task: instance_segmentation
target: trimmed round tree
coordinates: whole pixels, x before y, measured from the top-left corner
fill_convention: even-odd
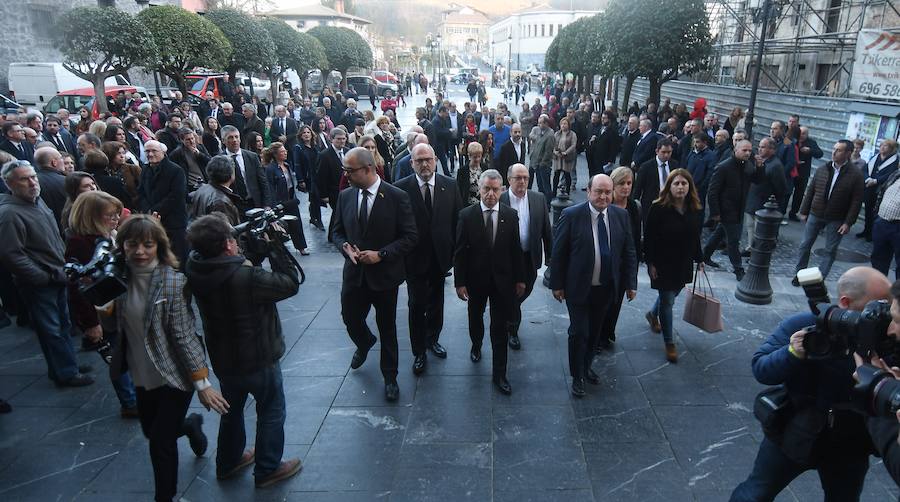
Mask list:
[[[327,81],[327,77],[332,69],[342,73],[341,88],[346,89],[346,73],[349,68],[372,68],[373,58],[371,49],[366,41],[356,32],[348,28],[328,26],[317,26],[307,32],[317,38],[325,49],[328,67],[322,68],[323,82]]]
[[[260,71],[276,57],[274,43],[267,30],[258,19],[235,9],[225,8],[210,10],[205,17],[219,27],[231,44],[233,50],[225,67],[232,80],[239,69],[249,72]]]

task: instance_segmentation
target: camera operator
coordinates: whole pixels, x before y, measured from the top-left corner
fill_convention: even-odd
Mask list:
[[[269,257],[271,272],[250,263],[240,252],[231,226],[220,213],[197,218],[188,228],[187,237],[192,249],[185,271],[189,286],[198,304],[211,361],[225,398],[231,405],[232,412],[221,417],[215,475],[221,480],[231,477],[255,461],[254,475],[256,487],[263,487],[293,476],[301,469],[299,458],[282,461],[284,446],[284,426],[286,415],[282,376],[279,361],[286,350],[276,303],[297,294],[300,282],[298,274],[281,242],[269,241]],[[243,412],[248,394],[252,394],[256,402],[257,421],[256,448],[244,451],[246,441]]]
[[[194,219],[216,212],[220,212],[225,215],[231,225],[238,225],[242,220],[246,204],[245,200],[232,190],[235,179],[234,164],[228,157],[219,156],[211,158],[206,167],[209,182],[203,185],[191,194],[192,201],[189,216]]]
[[[866,430],[863,416],[851,410],[854,362],[850,354],[836,354],[826,359],[809,359],[804,348],[805,327],[816,325],[816,316],[810,312],[785,318],[753,356],[752,365],[754,376],[765,385],[785,385],[793,410],[780,431],[767,431],[761,444],[750,476],[733,491],[730,501],[771,501],[793,480],[807,470],[817,469],[825,494],[825,501],[858,502],[868,467],[868,459],[872,446]],[[883,274],[869,267],[855,267],[843,274],[838,281],[839,307],[861,312],[868,302],[889,298],[890,283]]]

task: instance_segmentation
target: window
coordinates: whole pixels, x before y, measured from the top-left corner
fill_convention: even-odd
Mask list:
[[[724,85],[734,85],[734,72],[735,68],[728,66],[722,66],[720,70],[719,84]]]
[[[563,25],[563,24],[558,24],[557,27],[557,34],[561,29],[562,31]]]
[[[546,32],[545,29],[546,25],[542,24],[541,25],[541,37],[545,37],[546,36]]]
[[[549,36],[552,37],[554,36],[554,25],[551,24],[549,28]]]

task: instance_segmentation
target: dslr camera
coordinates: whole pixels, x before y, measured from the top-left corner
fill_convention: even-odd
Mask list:
[[[83,265],[76,262],[69,262],[63,267],[69,281],[78,285],[79,292],[92,304],[98,307],[104,306],[126,292],[127,288],[123,264],[119,255],[115,254],[112,240],[101,236],[96,242],[94,252],[89,262]]]
[[[809,359],[818,360],[849,356],[853,351],[868,361],[875,353],[892,366],[900,362],[900,346],[895,339],[887,334],[892,318],[890,312],[890,303],[883,301],[870,301],[861,312],[844,309],[831,303],[822,276],[817,266],[799,271],[797,277],[807,297],[811,310],[816,316],[816,324],[806,328],[803,345]],[[858,382],[854,389],[854,397],[857,407],[872,416],[895,417],[900,405],[900,382],[889,372],[868,364],[858,367],[856,374]]]
[[[278,205],[273,208],[253,208],[245,211],[245,221],[233,228],[234,238],[238,240],[250,261],[257,265],[261,263],[270,254],[271,250],[276,249],[288,258],[299,274],[301,285],[305,280],[304,271],[293,255],[285,248],[285,243],[289,241],[290,237],[279,222],[296,221],[296,216],[285,213],[286,208],[297,207],[300,201],[294,200]]]

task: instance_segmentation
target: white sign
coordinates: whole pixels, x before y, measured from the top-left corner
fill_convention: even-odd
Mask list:
[[[861,96],[888,99],[900,100],[900,34],[893,34],[884,30],[859,30],[853,67],[850,92]]]

